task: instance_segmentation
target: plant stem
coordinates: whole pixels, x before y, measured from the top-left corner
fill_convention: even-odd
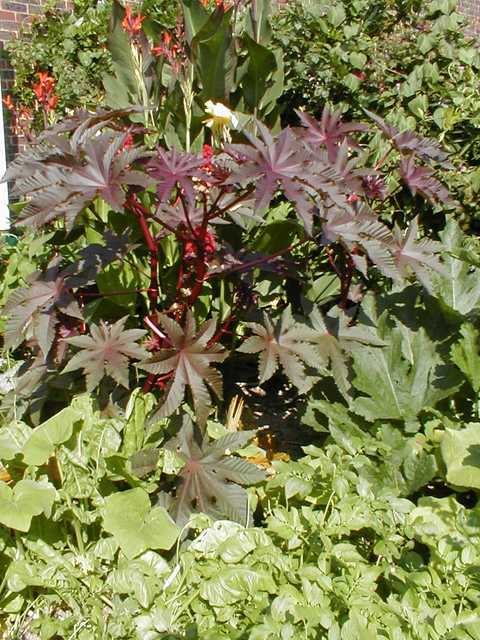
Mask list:
[[[205,241],[208,225],[208,218],[206,204],[204,204],[204,215],[200,231],[197,237],[197,248],[196,271],[196,278],[189,300],[189,306],[192,306],[197,299],[199,295],[205,279],[206,270],[205,257]]]
[[[130,197],[130,201],[133,207],[133,213],[138,217],[150,255],[150,286],[148,291],[150,303],[150,313],[153,318],[153,322],[157,323],[158,292],[159,294],[158,273],[158,248],[153,239],[143,212],[144,207],[139,205],[134,195]]]
[[[226,331],[231,322],[233,318],[233,311],[228,317],[224,324],[221,328],[219,332],[211,339],[207,345],[207,348],[216,343]]]

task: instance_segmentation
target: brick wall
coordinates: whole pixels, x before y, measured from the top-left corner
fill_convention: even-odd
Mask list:
[[[465,14],[468,18],[468,31],[473,34],[480,35],[480,0],[459,0],[457,8]]]

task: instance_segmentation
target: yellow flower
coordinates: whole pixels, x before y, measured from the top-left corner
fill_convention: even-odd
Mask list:
[[[214,103],[210,100],[205,103],[205,112],[211,117],[205,121],[206,126],[213,128],[220,128],[232,124],[235,128],[238,124],[238,119],[232,112],[230,109],[221,103]]]

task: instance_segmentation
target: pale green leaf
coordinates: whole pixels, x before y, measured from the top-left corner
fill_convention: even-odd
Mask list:
[[[41,484],[31,480],[19,480],[13,489],[8,486],[3,482],[0,482],[0,522],[7,527],[19,530],[25,532],[29,530],[32,518],[43,513],[49,518],[55,497],[55,487],[49,483]]]
[[[446,429],[441,442],[441,453],[447,468],[447,481],[454,485],[464,487],[470,487],[480,489],[480,423],[471,423],[461,430],[457,431],[450,429]]]
[[[71,407],[67,407],[35,429],[22,447],[21,451],[25,464],[39,466],[45,464],[54,451],[57,445],[67,441],[72,436],[74,423],[82,419],[82,415],[80,411]]]
[[[147,492],[140,488],[128,490],[106,497],[106,508],[104,520],[104,528],[115,537],[124,554],[131,559],[148,549],[170,549],[178,538],[180,529],[174,523],[163,507],[157,507],[151,508],[150,498]]]
[[[451,359],[459,368],[464,374],[476,394],[480,392],[480,366],[479,343],[479,333],[471,324],[467,323],[461,326],[460,332],[462,336],[456,344],[452,345],[451,352]]]

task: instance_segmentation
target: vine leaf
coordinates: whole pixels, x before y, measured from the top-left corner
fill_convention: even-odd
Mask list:
[[[185,465],[178,474],[178,483],[175,497],[170,504],[170,514],[181,526],[188,520],[191,512],[201,511],[217,519],[226,517],[245,526],[249,519],[248,495],[241,485],[248,485],[257,483],[265,479],[265,473],[246,460],[229,455],[243,446],[253,437],[253,433],[246,431],[239,431],[225,435],[210,443],[204,438],[194,426],[190,418],[185,413],[182,426],[175,438],[167,442],[164,446],[167,450],[173,451],[184,461]]]
[[[154,419],[160,419],[171,415],[181,404],[186,386],[190,389],[198,422],[201,426],[205,425],[211,406],[211,399],[206,385],[221,399],[223,394],[221,374],[209,365],[214,362],[222,362],[228,355],[224,348],[217,344],[208,345],[214,335],[216,326],[216,320],[212,319],[204,323],[200,331],[196,334],[196,324],[193,316],[188,309],[184,330],[178,323],[164,315],[159,314],[158,318],[170,342],[171,346],[164,348],[151,359],[140,362],[138,366],[147,371],[156,375],[173,373],[173,377],[169,380],[161,407],[155,414]]]
[[[90,330],[91,336],[80,336],[69,338],[67,342],[81,349],[68,363],[64,369],[64,373],[73,371],[79,368],[83,369],[86,375],[87,391],[91,392],[100,382],[105,375],[109,375],[117,382],[127,388],[129,384],[128,379],[128,358],[143,359],[147,354],[146,350],[135,342],[147,332],[140,329],[125,330],[124,326],[128,317],[124,317],[112,325],[108,325],[101,321],[99,325],[91,325]]]
[[[321,359],[316,355],[311,343],[316,337],[315,331],[306,325],[295,320],[291,313],[290,307],[287,307],[275,325],[265,313],[264,316],[264,326],[258,323],[246,323],[246,327],[252,329],[255,335],[249,337],[237,350],[244,353],[259,353],[259,368],[260,384],[272,377],[280,363],[289,379],[302,393],[310,388],[313,381],[307,374],[305,365],[319,369],[323,368]]]

